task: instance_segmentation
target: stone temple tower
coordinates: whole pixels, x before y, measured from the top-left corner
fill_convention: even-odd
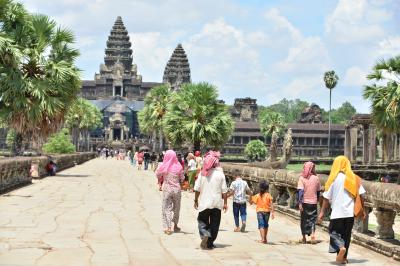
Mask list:
[[[163,82],[170,84],[172,90],[179,90],[183,83],[190,83],[191,81],[190,68],[187,56],[181,44],[178,44],[166,65],[164,72],[163,78]]]

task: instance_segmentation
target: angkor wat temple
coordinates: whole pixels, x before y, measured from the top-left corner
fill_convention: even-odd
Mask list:
[[[103,138],[106,140],[117,140],[121,141],[136,138],[140,135],[137,116],[137,112],[141,110],[144,106],[144,98],[149,91],[154,87],[163,83],[160,82],[146,82],[142,81],[142,76],[138,74],[137,65],[133,64],[132,45],[128,32],[123,22],[121,17],[117,17],[106,43],[104,63],[100,65],[100,72],[96,73],[93,80],[84,80],[82,83],[81,96],[90,101],[100,109],[103,115],[103,120],[104,128],[92,132],[92,138]],[[179,44],[173,53],[165,68],[163,80],[164,83],[169,83],[174,90],[178,90],[182,84],[191,81],[189,63],[181,44]]]

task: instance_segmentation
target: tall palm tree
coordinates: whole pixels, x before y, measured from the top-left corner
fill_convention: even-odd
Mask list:
[[[82,98],[78,98],[70,107],[66,115],[65,121],[65,125],[70,129],[72,137],[72,141],[75,146],[77,151],[79,150],[79,139],[83,138],[85,142],[86,149],[89,150],[89,138],[90,130],[92,130],[102,126],[102,115],[99,109],[88,101]]]
[[[71,47],[74,41],[74,37],[71,31],[58,27],[54,21],[43,15],[33,15],[28,13],[21,4],[17,4],[12,1],[1,0],[4,4],[0,10],[0,100],[0,116],[7,121],[8,125],[15,130],[19,137],[28,137],[38,143],[61,127],[70,104],[75,100],[80,87],[80,76],[79,71],[74,64],[75,60],[79,54],[77,50]]]
[[[340,78],[336,75],[335,71],[331,70],[324,73],[324,80],[326,88],[329,89],[329,114],[328,137],[328,156],[330,156],[330,148],[331,130],[331,101],[332,91],[335,87],[336,86],[339,79]]]
[[[281,114],[274,112],[267,112],[262,116],[260,118],[260,122],[261,132],[266,136],[271,137],[270,152],[269,160],[272,161],[276,161],[277,159],[277,143],[278,139],[283,133],[286,127],[286,123],[284,122],[284,118]]]
[[[169,86],[165,84],[163,84],[153,88],[147,95],[145,99],[145,106],[143,110],[139,112],[139,125],[142,132],[153,136],[153,146],[155,143],[155,139],[158,131],[159,145],[159,151],[163,150],[164,146],[163,139],[164,141],[163,128],[163,120],[165,115],[167,111],[167,104],[169,103],[171,96],[171,90]],[[155,145],[153,148],[153,151],[155,149]]]
[[[179,92],[173,92],[172,101],[168,106],[168,110],[165,116],[164,126],[164,130],[170,142],[174,145],[179,145],[185,143],[189,143],[193,144],[195,150],[199,150],[203,147],[208,146],[217,149],[221,148],[229,138],[233,130],[233,121],[226,105],[218,100],[217,88],[209,83],[202,82],[194,84],[184,84]]]
[[[369,79],[378,82],[368,86],[365,86],[363,95],[365,99],[369,99],[371,103],[372,114],[374,122],[381,130],[382,134],[382,143],[383,149],[382,160],[385,162],[390,159],[388,155],[389,150],[390,136],[393,133],[400,133],[400,55],[386,60],[382,60],[373,67],[373,72],[366,77]]]

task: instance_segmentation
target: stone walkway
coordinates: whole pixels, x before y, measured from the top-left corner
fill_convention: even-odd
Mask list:
[[[334,255],[328,254],[328,235],[323,232],[318,232],[322,242],[316,245],[300,245],[295,242],[299,237],[299,229],[298,222],[278,213],[271,223],[268,246],[254,242],[259,238],[254,207],[248,209],[248,233],[233,233],[232,209],[222,217],[221,230],[216,243],[217,248],[211,251],[204,251],[199,248],[199,238],[197,230],[196,213],[192,206],[193,194],[184,191],[182,199],[181,222],[182,232],[168,236],[162,233],[160,216],[161,194],[156,187],[154,174],[149,171],[136,172],[126,161],[96,159],[62,172],[55,176],[40,180],[31,185],[0,196],[0,265],[169,265],[329,265],[334,264]],[[350,250],[350,263],[360,265],[399,265],[394,260],[353,244]]]

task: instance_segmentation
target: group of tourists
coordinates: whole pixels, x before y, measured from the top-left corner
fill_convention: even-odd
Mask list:
[[[130,150],[128,151],[127,156],[131,164],[132,165],[138,169],[136,170],[150,170],[154,171],[157,168],[158,162],[163,160],[163,156],[164,156],[162,153],[158,155],[154,152],[150,153],[148,149],[144,150],[133,152]]]
[[[234,232],[246,232],[247,208],[247,202],[256,206],[257,219],[260,236],[259,243],[266,244],[268,235],[269,219],[274,219],[274,209],[273,198],[269,191],[269,184],[265,179],[259,182],[258,193],[254,194],[245,180],[243,180],[239,171],[234,172],[235,179],[228,188],[223,170],[219,163],[220,152],[210,150],[202,157],[200,152],[191,153],[187,155],[187,168],[174,150],[167,150],[164,155],[155,172],[162,195],[162,222],[164,234],[170,235],[174,232],[180,232],[179,221],[182,187],[186,174],[190,189],[195,192],[194,197],[194,207],[198,212],[197,220],[199,233],[201,239],[200,248],[205,249],[215,249],[214,243],[217,237],[221,220],[221,213],[228,210],[227,201],[229,196],[233,196],[233,202],[232,206],[235,225]],[[333,163],[330,173],[323,190],[313,162],[306,162],[298,182],[298,198],[301,217],[300,228],[302,236],[299,243],[307,243],[307,236],[311,236],[310,243],[316,244],[316,225],[324,219],[327,208],[331,208],[329,228],[330,239],[329,252],[337,254],[336,259],[338,263],[344,264],[348,262],[347,257],[350,244],[351,234],[355,218],[365,218],[363,196],[365,190],[361,184],[361,179],[353,173],[349,160],[344,156],[338,156]],[[317,206],[318,202],[322,202],[319,214]]]
[[[102,158],[103,159],[108,159],[109,157],[114,158],[115,158],[118,160],[125,160],[126,154],[125,150],[123,149],[114,149],[105,147],[103,148],[99,148],[97,149],[98,157]]]

